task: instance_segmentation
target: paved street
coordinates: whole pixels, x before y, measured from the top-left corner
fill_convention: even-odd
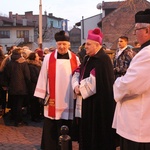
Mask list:
[[[5,118],[0,118],[0,150],[40,150],[40,146],[42,131],[43,122],[37,123],[33,122],[28,119],[28,126],[18,127],[14,127],[12,123],[10,122],[8,114]],[[73,150],[78,150],[78,146],[77,142],[73,142]],[[116,148],[116,150],[121,150],[118,148]]]
[[[7,115],[5,118],[0,118],[0,150],[40,150],[40,145],[42,132],[42,128],[43,122],[39,123],[36,123],[28,120],[28,126],[18,127],[14,127],[10,121],[9,120]],[[75,142],[73,142],[73,150],[77,150],[78,148],[78,144]]]

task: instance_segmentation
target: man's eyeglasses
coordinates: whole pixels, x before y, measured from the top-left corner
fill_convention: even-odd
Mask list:
[[[148,27],[143,27],[139,28],[135,28],[134,30],[134,34],[135,34],[137,30],[146,29]]]

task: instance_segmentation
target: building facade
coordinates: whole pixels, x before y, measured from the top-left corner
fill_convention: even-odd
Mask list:
[[[34,41],[34,24],[24,19],[22,20],[18,20],[15,18],[9,18],[0,16],[0,44],[3,46],[5,53],[9,47],[13,45],[18,45],[22,43],[26,44],[29,43],[33,43]]]
[[[0,43],[4,48],[5,52],[11,46],[13,45],[22,46],[26,45],[27,46],[32,50],[33,50],[38,47],[39,31],[39,15],[34,15],[32,11],[28,11],[30,12],[25,12],[25,14],[23,15],[18,14],[14,14],[11,12],[9,12],[9,17],[6,17],[0,16]],[[55,46],[54,34],[59,31],[63,29],[66,31],[67,31],[68,27],[68,20],[66,19],[61,18],[53,16],[53,14],[51,13],[47,14],[47,12],[44,12],[44,15],[42,15],[42,34],[43,44],[42,42],[43,48],[46,47]]]

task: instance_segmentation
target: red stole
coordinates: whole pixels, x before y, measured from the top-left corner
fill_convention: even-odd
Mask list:
[[[58,60],[54,57],[55,51],[51,53],[49,61],[49,67],[48,71],[49,83],[50,97],[48,109],[48,116],[55,118],[55,114],[56,116],[55,111],[55,89],[56,73],[56,60]],[[71,57],[70,62],[72,72],[77,68],[77,64],[76,55],[74,53],[70,52],[71,53]]]

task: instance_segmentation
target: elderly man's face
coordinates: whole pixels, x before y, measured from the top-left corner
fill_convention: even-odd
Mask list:
[[[136,36],[137,40],[141,45],[150,39],[150,26],[145,27],[143,26],[141,25],[143,24],[137,23],[135,26],[134,33]]]
[[[87,55],[91,56],[95,55],[96,51],[97,53],[98,48],[97,47],[97,43],[95,41],[91,40],[87,40],[85,45],[86,53]]]
[[[56,43],[58,51],[60,54],[64,54],[68,52],[66,51],[68,51],[70,42],[66,41],[59,41]]]

